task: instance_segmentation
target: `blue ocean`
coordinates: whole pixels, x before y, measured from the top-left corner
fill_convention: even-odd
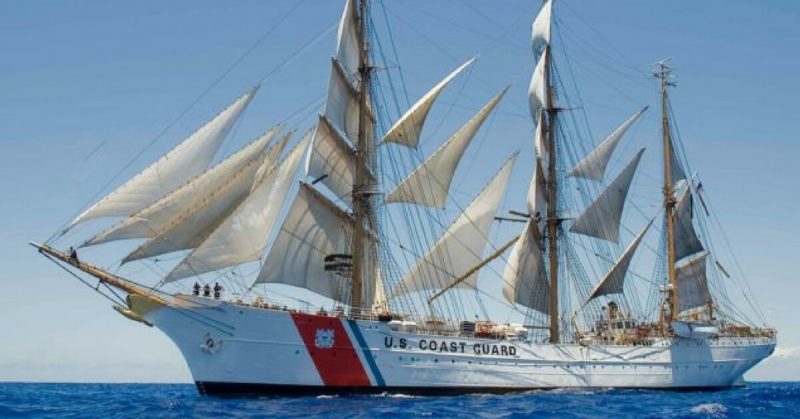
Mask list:
[[[560,390],[540,391],[509,395],[471,395],[452,397],[414,397],[396,394],[365,396],[318,396],[314,397],[229,399],[199,396],[193,385],[171,384],[72,384],[0,383],[0,417],[69,418],[118,418],[254,417],[348,417],[378,418],[419,417],[446,418],[458,417],[481,418],[536,417],[577,418],[609,417],[618,418],[773,418],[800,417],[800,383],[749,383],[747,387],[713,392],[679,392],[628,390]]]

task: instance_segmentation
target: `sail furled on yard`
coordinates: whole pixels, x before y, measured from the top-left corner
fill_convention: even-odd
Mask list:
[[[172,219],[158,231],[154,232],[150,239],[124,258],[122,263],[156,256],[167,253],[193,248],[201,244],[205,239],[221,222],[225,220],[246,197],[250,191],[259,169],[264,166],[264,162],[256,162],[245,169],[229,177],[223,185],[215,190],[209,191],[198,197],[193,206]],[[271,153],[264,159],[272,158]]]
[[[409,147],[417,147],[422,129],[428,114],[433,104],[448,84],[457,76],[472,64],[478,57],[474,57],[461,65],[438,83],[416,102],[410,108],[386,133],[382,140],[386,142],[392,142]]]
[[[675,274],[677,284],[679,312],[681,312],[706,305],[712,298],[708,286],[706,272],[706,263],[709,253],[704,251],[691,258],[687,259],[676,265]]]
[[[502,294],[507,301],[530,308],[542,313],[549,314],[549,295],[550,285],[544,267],[543,253],[541,245],[542,241],[536,222],[528,219],[524,230],[511,249],[503,274],[503,281]]]
[[[686,188],[682,196],[678,202],[673,213],[674,221],[674,229],[675,259],[679,260],[694,254],[701,252],[704,248],[696,233],[693,223],[693,199],[690,188]]]
[[[353,219],[345,212],[307,184],[301,183],[299,192],[295,198],[273,244],[270,249],[255,283],[282,283],[307,289],[329,298],[343,302],[346,292],[340,289],[338,278],[335,272],[325,270],[325,257],[330,255],[345,254],[349,251],[348,242],[352,235]]]
[[[282,147],[280,143],[268,150],[267,148],[274,137],[280,130],[281,126],[276,126],[252,142],[207,171],[193,179],[144,208],[106,230],[86,241],[82,246],[94,245],[116,240],[151,237],[164,228],[174,219],[194,206],[210,191],[217,190],[227,183],[231,177],[249,167],[260,164],[267,156],[275,151],[281,153]]]
[[[140,210],[206,170],[232,128],[256,93],[258,88],[253,88],[240,97],[219,114],[162,157],[89,208],[72,221],[71,226],[90,219],[106,217],[128,216]]]
[[[310,130],[278,165],[273,165],[268,173],[254,183],[249,194],[233,212],[197,247],[165,277],[164,282],[171,282],[175,280],[260,259],[274,225],[275,225],[312,133]]]
[[[506,92],[507,88],[491,99],[491,100],[483,107],[465,124],[432,154],[392,191],[386,196],[385,203],[405,202],[436,208],[444,208],[448,192],[457,167],[466,149],[484,122],[495,108]]]
[[[393,296],[414,292],[443,289],[448,286],[460,275],[479,263],[489,239],[489,234],[496,211],[504,196],[517,155],[515,153],[501,168],[486,186],[453,222],[439,239],[431,248],[409,271],[392,292]],[[462,282],[457,287],[476,287],[477,272]]]
[[[571,176],[584,178],[599,182],[602,181],[609,161],[616,147],[625,134],[629,129],[647,109],[647,106],[625,121],[573,168],[570,173]]]
[[[612,182],[607,187],[575,220],[570,231],[576,233],[618,243],[620,225],[625,203],[631,183],[644,150],[642,148]]]
[[[639,245],[645,236],[653,221],[651,220],[629,245],[620,257],[599,283],[594,288],[587,301],[591,300],[600,296],[612,294],[619,294],[623,293],[624,287],[624,282],[629,269],[630,263]]]
[[[309,149],[308,157],[306,161],[306,174],[313,179],[317,179],[329,189],[344,202],[351,205],[353,186],[355,180],[357,159],[355,150],[347,140],[343,138],[324,116],[321,116],[315,130],[312,145]],[[364,171],[369,174],[369,170]]]
[[[534,57],[538,60],[544,52],[546,46],[550,44],[551,32],[552,8],[552,0],[544,0],[542,7],[539,13],[532,23],[531,29],[532,47]]]

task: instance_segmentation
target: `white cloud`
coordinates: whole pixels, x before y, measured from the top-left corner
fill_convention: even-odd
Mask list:
[[[795,381],[800,380],[800,346],[796,346],[778,345],[773,354],[746,374],[746,379],[753,381]]]

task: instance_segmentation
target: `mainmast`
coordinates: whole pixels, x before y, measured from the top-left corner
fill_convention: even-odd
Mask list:
[[[678,294],[675,270],[676,259],[674,229],[674,210],[676,202],[674,196],[672,176],[673,154],[670,134],[669,119],[668,87],[674,85],[668,79],[672,70],[667,63],[668,59],[658,62],[655,76],[659,78],[661,86],[663,151],[664,173],[663,202],[667,235],[667,270],[670,287],[669,297],[671,316],[675,318],[678,312]]]
[[[551,54],[550,47],[548,44],[545,48],[545,61],[547,106],[546,111],[548,116],[546,127],[548,148],[547,203],[547,227],[549,266],[549,274],[550,342],[558,343],[560,339],[559,327],[558,284],[559,265],[558,260],[558,230],[560,222],[557,211],[558,200],[557,181],[556,119],[558,110],[555,106],[551,76]]]
[[[366,170],[372,162],[373,146],[371,142],[370,130],[372,125],[368,123],[369,113],[369,92],[372,68],[369,63],[367,25],[368,0],[359,0],[358,24],[360,41],[359,46],[359,72],[361,80],[359,86],[359,114],[358,137],[356,147],[356,178],[353,185],[352,200],[355,221],[353,231],[353,264],[350,303],[352,313],[360,309],[362,304],[362,294],[365,262],[371,257],[373,252],[365,246],[365,221],[374,220],[374,209],[369,200],[372,194],[369,190],[368,177]]]

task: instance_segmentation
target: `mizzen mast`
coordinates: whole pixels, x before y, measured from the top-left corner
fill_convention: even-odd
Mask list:
[[[356,174],[352,194],[352,204],[354,220],[352,252],[353,260],[352,281],[350,301],[351,311],[360,310],[362,303],[362,293],[366,262],[374,253],[365,237],[365,222],[371,223],[375,220],[374,209],[370,202],[371,194],[367,169],[374,160],[372,155],[374,151],[370,130],[372,126],[369,122],[369,92],[372,68],[369,61],[367,27],[368,0],[360,0],[358,17],[359,55],[359,66],[358,71],[360,76],[359,93],[359,101],[358,134],[355,157],[356,161]]]
[[[675,198],[672,178],[673,156],[670,132],[669,119],[668,87],[674,85],[668,79],[672,70],[667,63],[669,59],[665,59],[656,64],[657,68],[655,74],[660,80],[662,115],[662,130],[664,171],[663,204],[665,215],[665,222],[667,233],[667,271],[670,287],[669,299],[671,315],[674,319],[679,312],[677,281],[675,267],[676,261],[675,242],[674,219]]]

